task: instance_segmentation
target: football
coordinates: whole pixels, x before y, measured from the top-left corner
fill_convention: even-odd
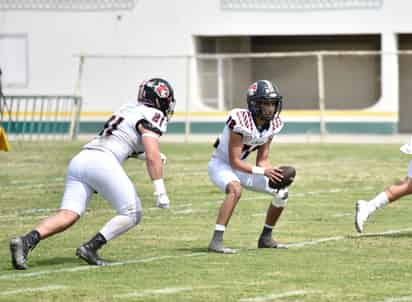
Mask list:
[[[274,189],[282,189],[292,184],[296,175],[296,171],[294,167],[290,166],[281,166],[279,167],[282,171],[283,179],[279,182],[274,182],[271,180],[269,180],[269,186]]]

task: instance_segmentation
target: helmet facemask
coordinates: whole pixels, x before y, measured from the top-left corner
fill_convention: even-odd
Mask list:
[[[258,80],[249,86],[248,90],[247,99],[248,108],[252,115],[255,122],[257,121],[257,119],[267,122],[269,122],[279,115],[282,109],[283,99],[279,92],[279,90],[276,85],[266,80]],[[274,107],[273,113],[269,115],[264,113],[263,107],[265,102],[270,102]]]
[[[269,98],[249,99],[248,102],[248,108],[251,112],[254,119],[260,119],[264,121],[269,122],[275,118],[276,117],[278,117],[282,109],[282,98],[283,97],[279,96],[275,98]],[[264,114],[263,106],[263,102],[266,102],[264,101],[269,101],[274,105],[274,109],[272,114],[269,116]]]

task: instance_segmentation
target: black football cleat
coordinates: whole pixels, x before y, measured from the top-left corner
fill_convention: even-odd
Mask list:
[[[209,245],[208,248],[208,252],[218,253],[227,254],[235,254],[237,251],[234,249],[228,248],[223,246],[223,241],[216,240],[212,240]]]
[[[285,244],[281,244],[276,241],[271,237],[267,237],[261,236],[258,241],[258,248],[271,248],[286,249],[287,247]]]
[[[27,263],[26,265],[27,259],[27,257],[30,250],[29,246],[23,237],[16,237],[10,241],[10,251],[12,260],[12,264],[15,269],[20,270],[24,270],[28,268]]]
[[[76,256],[85,261],[90,265],[103,266],[107,264],[107,262],[102,259],[98,256],[97,251],[89,246],[90,245],[85,244],[76,249]]]

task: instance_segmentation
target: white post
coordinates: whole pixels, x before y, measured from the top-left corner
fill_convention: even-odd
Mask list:
[[[399,112],[399,64],[397,51],[398,51],[397,39],[397,35],[391,31],[387,33],[382,33],[381,38],[381,46],[384,53],[381,57],[381,99],[378,103],[380,107],[376,106],[374,107],[378,110],[385,111],[390,111]]]
[[[83,55],[80,55],[79,60],[78,72],[78,76],[75,89],[75,98],[74,102],[75,102],[73,110],[71,119],[70,132],[69,134],[72,140],[75,140],[77,137],[78,127],[80,119],[81,103],[82,102],[81,95],[81,86],[83,70],[84,60],[85,59]]]
[[[223,58],[220,58],[220,56],[217,60],[217,77],[218,85],[217,90],[218,106],[218,110],[220,111],[224,111],[225,106],[224,105],[224,75]]]
[[[191,83],[191,58],[189,55],[186,60],[186,89],[185,114],[185,133],[184,140],[185,142],[189,142],[189,138],[191,130],[190,117],[190,113],[191,93],[191,87],[190,89]]]
[[[325,93],[324,74],[323,53],[318,53],[317,56],[317,60],[318,86],[319,108],[320,134],[322,138],[326,133],[327,133],[325,121]]]

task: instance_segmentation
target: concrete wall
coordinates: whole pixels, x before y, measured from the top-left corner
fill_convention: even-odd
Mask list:
[[[318,10],[282,12],[270,11],[237,11],[221,10],[219,0],[183,0],[175,1],[153,0],[138,0],[133,11],[93,12],[18,11],[0,11],[0,35],[17,34],[26,34],[28,41],[28,84],[24,87],[11,87],[7,85],[7,70],[4,70],[5,94],[71,94],[75,92],[78,70],[79,60],[75,55],[81,53],[91,54],[95,53],[109,55],[117,54],[128,55],[191,55],[195,54],[194,36],[214,36],[305,35],[374,34],[382,36],[382,51],[392,51],[397,49],[397,33],[412,33],[412,22],[410,16],[412,2],[403,0],[384,1],[383,8],[377,9]],[[158,59],[95,59],[86,60],[84,67],[84,76],[81,89],[85,97],[84,111],[101,112],[109,111],[126,101],[135,98],[138,81],[151,76],[164,75],[174,84],[178,100],[177,111],[185,111],[186,99],[196,100],[198,93],[198,84],[196,79],[190,79],[190,92],[187,87],[188,80],[185,59],[177,58],[172,60]],[[398,110],[398,71],[396,58],[383,58],[381,64],[383,86],[380,100],[371,110],[394,112]],[[202,110],[203,106],[194,104],[192,110]],[[244,81],[250,80],[246,75]],[[192,72],[197,70],[192,66]]]

